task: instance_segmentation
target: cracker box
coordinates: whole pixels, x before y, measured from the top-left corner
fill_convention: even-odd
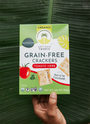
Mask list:
[[[19,54],[20,52],[19,59],[19,93],[20,95],[39,94],[50,94],[51,92],[55,92],[58,94],[70,94],[70,77],[69,58],[69,25],[67,24],[21,24],[20,27],[20,36],[19,47],[20,45]]]

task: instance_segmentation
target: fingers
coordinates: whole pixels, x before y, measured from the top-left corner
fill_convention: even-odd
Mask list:
[[[39,101],[40,103],[43,102],[48,102],[49,98],[49,95],[40,95],[39,97]]]
[[[34,107],[39,103],[39,99],[38,98],[36,95],[32,95],[32,102]]]
[[[40,95],[39,97],[39,101],[40,103],[45,101],[46,100],[46,96],[44,95]]]
[[[52,92],[49,97],[48,108],[48,114],[50,115],[51,114],[52,116],[53,112],[56,112],[57,104],[56,106],[57,102],[57,94],[54,92]]]
[[[32,101],[34,108],[34,112],[41,120],[45,120],[46,119],[45,110],[44,112],[41,104],[40,105],[39,98],[35,95],[32,96]],[[42,104],[43,104],[43,103],[42,102]]]

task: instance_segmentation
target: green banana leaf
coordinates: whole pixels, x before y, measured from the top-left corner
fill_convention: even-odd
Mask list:
[[[0,124],[42,124],[42,123],[34,113],[31,97],[32,96],[20,96],[19,93],[19,24],[35,24],[54,23],[52,24],[59,23],[65,23],[70,25],[70,32],[69,30],[70,36],[70,73],[71,87],[71,91],[70,95],[58,95],[58,102],[57,104],[59,108],[64,115],[68,124],[85,124],[90,122],[90,1],[88,0],[33,0],[0,0]]]

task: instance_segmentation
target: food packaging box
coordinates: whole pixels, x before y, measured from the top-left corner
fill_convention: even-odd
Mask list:
[[[70,67],[69,62],[70,64],[69,53],[69,25],[67,24],[21,24],[19,28],[20,29],[19,38],[19,94],[22,95],[32,95],[43,94],[50,94],[51,92],[55,92],[58,94],[70,94]]]

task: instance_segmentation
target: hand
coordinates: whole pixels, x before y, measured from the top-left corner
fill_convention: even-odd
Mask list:
[[[34,111],[37,116],[41,119],[44,124],[66,124],[66,121],[63,115],[60,111],[57,106],[57,94],[54,92],[52,92],[49,97],[49,95],[40,95],[39,98],[35,95],[32,96],[32,102],[34,107]]]

